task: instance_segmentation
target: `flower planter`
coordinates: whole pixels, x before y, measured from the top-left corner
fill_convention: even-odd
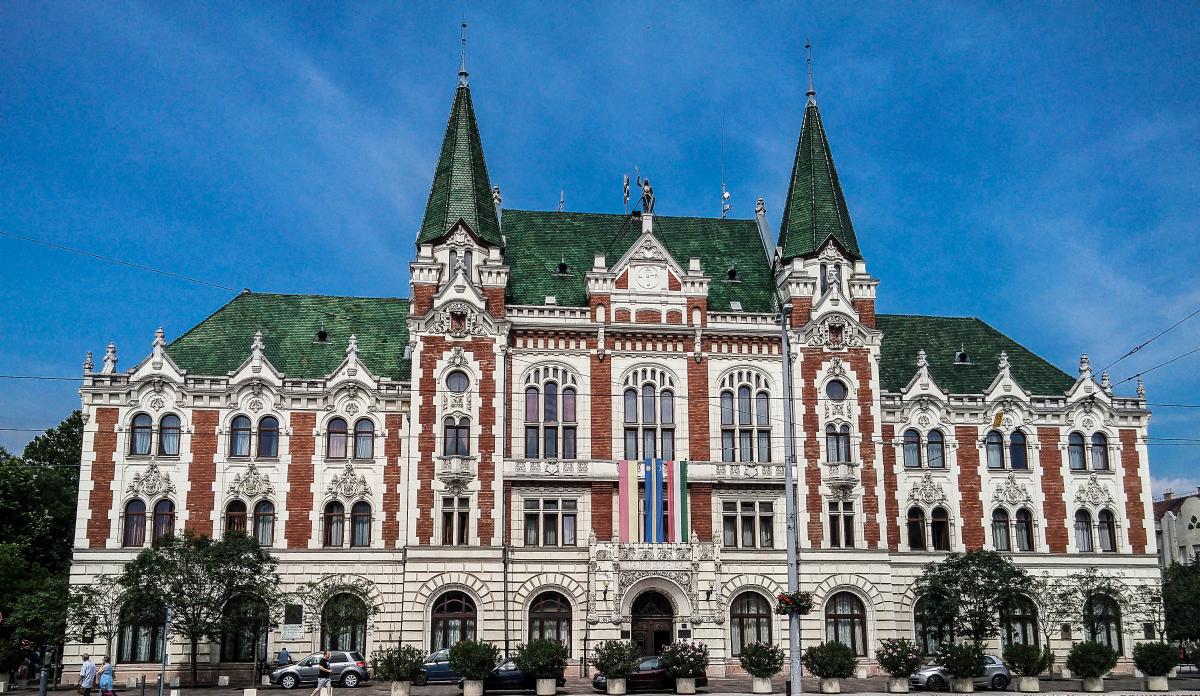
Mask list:
[[[752,693],[757,694],[768,694],[772,693],[772,685],[770,677],[753,677],[752,682]]]
[[[887,683],[887,693],[908,693],[910,689],[909,677],[889,677]]]
[[[974,692],[973,678],[961,678],[953,677],[950,679],[952,691],[958,693],[969,693]]]
[[[1157,692],[1165,692],[1169,690],[1168,676],[1155,675],[1157,676],[1146,676],[1144,679],[1144,687],[1146,691]]]
[[[689,677],[678,677],[676,680],[676,694],[696,694],[695,678]]]
[[[1025,693],[1036,693],[1040,692],[1040,682],[1038,677],[1034,676],[1016,676],[1016,688],[1018,692]]]
[[[833,694],[841,693],[840,683],[840,679],[836,678],[820,678],[820,693]]]
[[[626,692],[626,678],[614,678],[610,677],[606,679],[606,693],[615,696],[623,696]]]
[[[483,680],[464,680],[463,692],[463,696],[483,696]]]
[[[390,696],[411,696],[412,690],[412,681],[394,681],[390,683]]]
[[[1082,681],[1082,690],[1085,692],[1104,692],[1103,677],[1085,677]]]
[[[556,679],[552,678],[538,678],[536,682],[536,692],[537,696],[554,696],[557,688]]]

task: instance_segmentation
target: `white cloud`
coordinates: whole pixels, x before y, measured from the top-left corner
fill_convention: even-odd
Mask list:
[[[1155,500],[1161,498],[1164,492],[1170,491],[1177,495],[1186,495],[1195,493],[1200,485],[1200,478],[1192,477],[1182,477],[1160,478],[1151,476],[1151,486]]]

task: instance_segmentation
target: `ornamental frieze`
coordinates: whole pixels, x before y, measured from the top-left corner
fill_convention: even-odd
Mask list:
[[[175,486],[170,480],[169,475],[160,471],[155,460],[151,458],[145,471],[135,475],[127,488],[127,492],[134,493],[140,493],[148,497],[154,497],[175,492]]]

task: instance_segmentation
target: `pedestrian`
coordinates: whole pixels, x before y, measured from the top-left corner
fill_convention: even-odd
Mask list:
[[[291,663],[290,654],[285,645],[279,652],[278,657],[278,663],[280,667],[285,667]]]
[[[82,655],[83,661],[79,674],[78,692],[79,696],[91,696],[91,692],[95,684],[96,674],[96,665],[92,662],[88,653]]]
[[[324,692],[328,690],[328,696],[332,696],[331,676],[332,672],[329,660],[330,652],[326,649],[322,654],[318,664],[318,675],[317,686],[309,696],[326,696]]]
[[[100,696],[114,696],[114,682],[113,667],[107,655],[102,659],[102,663],[98,669],[99,676],[98,685],[100,692]]]

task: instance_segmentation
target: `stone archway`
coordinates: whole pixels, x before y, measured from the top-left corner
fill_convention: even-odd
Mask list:
[[[646,590],[634,599],[631,610],[631,629],[630,638],[642,651],[644,655],[651,656],[659,655],[663,647],[673,641],[675,612],[672,603],[667,597],[657,590]]]

